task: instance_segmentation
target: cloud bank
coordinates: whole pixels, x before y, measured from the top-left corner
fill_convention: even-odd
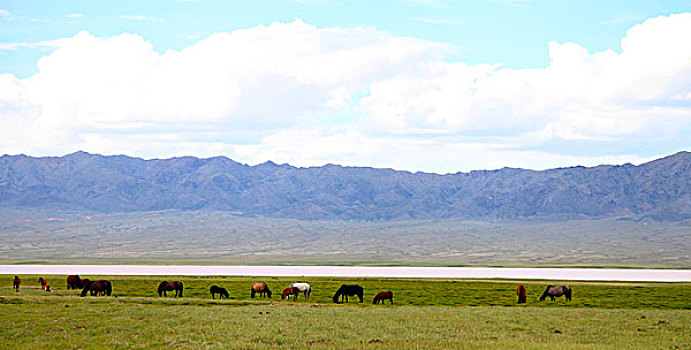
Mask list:
[[[24,80],[9,74],[0,75],[0,154],[60,155],[79,149],[106,154],[126,154],[149,157],[226,155],[241,162],[256,163],[269,159],[301,166],[335,163],[442,172],[508,166],[537,168],[646,160],[645,152],[639,152],[637,144],[691,147],[686,138],[691,127],[691,46],[685,43],[691,30],[691,13],[653,18],[631,28],[621,42],[621,53],[611,50],[591,53],[576,43],[549,43],[550,66],[537,69],[509,69],[497,64],[470,65],[456,59],[459,48],[409,37],[399,37],[371,28],[317,28],[298,20],[208,36],[179,51],[156,52],[146,39],[132,33],[102,38],[84,32],[55,42],[56,50],[37,61],[38,73]]]

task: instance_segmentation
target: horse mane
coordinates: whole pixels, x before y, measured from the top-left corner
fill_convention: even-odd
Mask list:
[[[107,296],[111,296],[112,290],[112,286],[110,282],[111,281],[104,281],[106,284],[106,294]]]
[[[549,290],[553,287],[552,285],[548,285],[543,293],[540,298],[541,301],[546,299],[548,295]]]
[[[85,283],[80,296],[83,297],[85,297],[89,289],[92,282],[90,281],[89,281]]]
[[[164,286],[169,282],[166,281],[164,281],[160,283],[158,287],[158,292],[159,296],[162,294]]]
[[[344,293],[345,285],[342,285],[337,291],[335,295],[333,297],[334,302],[336,303],[338,302],[338,298]]]

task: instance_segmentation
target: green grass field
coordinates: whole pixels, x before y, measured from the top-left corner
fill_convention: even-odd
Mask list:
[[[252,349],[259,348],[443,349],[484,348],[535,348],[588,349],[691,348],[691,283],[610,283],[568,282],[573,290],[573,302],[538,302],[537,298],[548,282],[542,281],[513,281],[309,278],[313,290],[312,299],[306,303],[301,297],[297,303],[281,301],[278,295],[282,288],[299,279],[285,278],[154,276],[84,276],[93,279],[109,279],[113,284],[113,297],[79,297],[77,291],[65,291],[65,276],[45,276],[56,289],[53,294],[38,290],[37,276],[22,276],[22,288],[18,294],[11,291],[11,275],[0,275],[0,348],[212,348]],[[334,305],[330,298],[342,283],[357,283],[365,288],[365,302]],[[155,291],[158,283],[163,280],[182,280],[185,285],[185,298],[159,298]],[[259,280],[266,281],[275,293],[271,300],[249,298],[249,284]],[[394,290],[395,305],[371,305],[372,297],[377,291]],[[226,288],[232,296],[230,300],[211,300],[208,289],[213,283]],[[528,287],[527,305],[515,305],[515,286],[520,283]]]

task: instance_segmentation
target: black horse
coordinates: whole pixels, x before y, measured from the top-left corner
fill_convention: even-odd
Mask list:
[[[565,296],[566,301],[571,301],[572,292],[570,287],[566,285],[557,286],[553,286],[549,285],[546,289],[542,295],[539,300],[544,301],[548,297],[550,297],[552,301],[555,301],[555,297],[559,297],[563,295]]]
[[[333,303],[339,303],[339,296],[341,299],[340,301],[342,304],[345,297],[345,302],[348,302],[348,296],[352,296],[357,295],[361,303],[363,302],[363,298],[364,292],[363,287],[356,285],[346,285],[344,284],[338,289],[336,293],[333,297]]]
[[[178,281],[166,282],[168,281],[164,281],[159,284],[158,288],[158,292],[159,296],[166,296],[167,298],[167,291],[175,291],[175,296],[173,297],[182,297],[183,291],[183,286],[182,282]]]
[[[221,299],[225,297],[227,300],[229,297],[229,295],[226,289],[214,285],[210,287],[210,292],[212,296],[212,299],[215,299],[215,294],[219,294],[219,299]]]
[[[112,286],[110,281],[104,280],[99,281],[89,281],[85,283],[83,289],[81,293],[81,297],[86,296],[87,292],[90,292],[91,296],[95,296],[104,295],[110,296],[112,292]]]

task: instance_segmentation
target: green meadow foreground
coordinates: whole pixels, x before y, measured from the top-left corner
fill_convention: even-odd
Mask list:
[[[109,279],[113,285],[113,297],[78,297],[79,291],[65,289],[65,276],[45,276],[56,290],[51,294],[38,289],[37,276],[24,275],[19,293],[12,293],[11,276],[2,274],[0,284],[0,348],[227,348],[242,349],[265,348],[349,348],[357,349],[444,348],[552,348],[557,346],[561,349],[606,348],[657,348],[662,349],[691,348],[691,283],[610,283],[566,282],[574,289],[571,303],[536,300],[549,282],[539,281],[457,281],[449,280],[308,278],[314,292],[310,301],[287,302],[280,300],[280,290],[301,278],[285,278],[154,276],[81,276],[93,279]],[[354,296],[349,304],[333,304],[331,296],[342,283],[362,285],[365,290],[365,302],[361,305]],[[185,285],[183,298],[159,298],[155,290],[162,280],[181,280]],[[272,299],[249,299],[249,285],[255,281],[266,281],[274,294]],[[372,295],[381,290],[393,290],[395,305],[372,305]],[[231,300],[212,300],[208,289],[213,284],[227,288]],[[528,304],[516,305],[515,288],[519,283],[527,286]]]

